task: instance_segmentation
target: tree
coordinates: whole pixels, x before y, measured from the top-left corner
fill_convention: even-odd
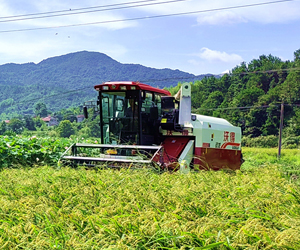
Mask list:
[[[76,115],[75,115],[71,113],[67,113],[63,116],[63,120],[70,120],[68,121],[73,122],[77,120]]]
[[[101,136],[99,123],[99,119],[95,118],[97,119],[92,120],[94,121],[89,122],[88,126],[90,127],[90,136],[93,137],[99,137]]]
[[[10,130],[16,133],[20,133],[22,132],[24,128],[24,124],[20,119],[14,118],[12,119],[11,119],[7,126],[8,130]]]
[[[34,130],[32,131],[36,130],[35,125],[33,118],[28,115],[25,115],[24,118],[24,124],[25,128],[27,128],[29,130]]]
[[[39,128],[43,126],[44,123],[45,125],[45,123],[40,117],[36,117],[34,118],[33,119],[35,128]]]
[[[68,120],[63,120],[63,122],[62,120],[57,128],[57,131],[60,137],[69,137],[74,134],[75,134],[75,131],[73,127],[71,122]]]
[[[204,110],[200,112],[205,115],[212,115],[213,113],[213,111],[208,109],[213,109],[219,107],[220,105],[223,101],[223,95],[221,91],[213,91],[203,103],[201,106],[201,108]]]
[[[265,123],[262,127],[261,130],[262,128],[263,135],[277,135],[280,121],[280,111],[279,107],[274,105],[275,106],[269,106],[266,110],[267,119]]]
[[[281,91],[280,95],[281,97],[284,102],[293,103],[300,103],[300,72],[295,71],[291,71],[293,72],[290,72],[285,81],[280,87]]]
[[[218,88],[222,93],[226,93],[231,84],[231,79],[229,75],[228,74],[224,74],[218,83]]]
[[[36,104],[35,107],[35,114],[36,116],[45,117],[49,114],[48,113],[46,105],[44,103],[40,103],[40,102]]]
[[[296,63],[297,65],[300,61],[300,49],[299,49],[295,51],[294,54],[294,60]]]
[[[251,87],[253,88],[246,89],[241,91],[233,100],[233,105],[237,107],[252,106],[258,101],[259,97],[264,95],[264,91],[259,88],[255,87]]]
[[[292,135],[296,136],[300,136],[300,109],[299,107],[295,107],[294,116],[286,123],[288,123],[288,127],[287,125],[286,130],[289,136]]]
[[[0,135],[3,135],[5,132],[7,127],[5,121],[3,121],[0,125]]]
[[[209,93],[206,89],[202,81],[196,81],[191,87],[192,94],[191,98],[192,106],[193,108],[197,108],[201,107],[202,104],[209,94]]]

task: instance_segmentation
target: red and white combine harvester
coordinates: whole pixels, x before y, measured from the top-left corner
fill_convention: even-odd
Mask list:
[[[174,98],[169,91],[156,88],[137,82],[107,82],[93,87],[99,92],[97,104],[100,118],[101,144],[94,144],[74,143],[60,158],[65,161],[70,161],[74,164],[92,166],[105,163],[107,167],[134,166],[144,166],[148,164],[154,164],[162,169],[177,170],[184,172],[189,172],[191,168],[196,169],[230,169],[235,170],[239,169],[242,163],[241,144],[241,128],[234,126],[224,119],[195,114],[191,114],[191,85],[187,83],[182,84],[181,89]],[[84,108],[85,115],[87,118],[87,108]]]

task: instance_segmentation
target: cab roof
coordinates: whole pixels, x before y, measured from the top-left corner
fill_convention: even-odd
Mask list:
[[[97,85],[94,86],[94,87],[97,91],[102,90],[103,86],[108,86],[110,91],[115,91],[120,90],[120,87],[123,86],[127,87],[127,89],[131,89],[132,86],[134,86],[136,90],[143,90],[158,93],[163,94],[169,96],[171,96],[171,93],[167,90],[165,90],[153,87],[149,85],[138,82],[128,81],[118,81],[114,82],[107,82]]]

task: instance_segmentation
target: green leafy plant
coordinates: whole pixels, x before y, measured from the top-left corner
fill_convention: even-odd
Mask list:
[[[15,135],[17,136],[0,136],[0,164],[1,168],[5,167],[28,166],[44,164],[49,164],[54,165],[58,160],[60,156],[66,147],[72,143],[69,139],[41,138],[35,136],[29,137],[24,137]]]

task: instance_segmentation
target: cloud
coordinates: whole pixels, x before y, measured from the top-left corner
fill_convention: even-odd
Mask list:
[[[248,22],[265,23],[285,23],[291,21],[300,19],[300,1],[288,2],[284,2],[259,5],[255,6],[255,4],[269,2],[266,0],[256,1],[252,0],[245,2],[238,0],[217,0],[213,1],[209,0],[190,0],[188,1],[183,1],[166,4],[155,5],[144,7],[137,9],[141,12],[145,12],[153,14],[162,14],[160,15],[168,14],[200,11],[199,12],[189,16],[195,17],[199,25],[203,25],[207,24],[212,25],[219,25]],[[239,7],[237,8],[230,8],[232,7]],[[248,7],[241,7],[246,6]]]
[[[231,11],[226,11],[222,12],[218,12],[213,14],[207,15],[199,15],[197,18],[198,25],[199,24],[207,24],[214,25],[223,24],[221,25],[227,24],[242,23],[246,23],[248,20],[244,17],[239,14],[235,13]]]
[[[205,73],[218,74],[222,74],[227,73],[229,68],[230,69],[238,65],[245,60],[239,55],[234,53],[228,54],[230,53],[214,50],[212,50],[204,47],[200,51],[200,53],[189,54],[189,59],[187,59],[187,61],[186,65],[188,65],[188,68],[193,69],[192,71],[196,72],[199,72],[199,69],[201,69],[201,74]],[[191,70],[186,70],[190,71],[191,73]],[[198,74],[200,73],[195,73]]]
[[[32,62],[37,63],[46,58],[83,50],[101,52],[106,54],[114,58],[117,58],[127,53],[127,48],[120,44],[107,41],[103,41],[94,34],[92,35],[85,35],[82,40],[82,32],[69,32],[62,30],[57,31],[50,30],[43,32],[43,36],[39,36],[39,34],[29,33],[30,35],[26,33],[10,34],[4,39],[0,39],[0,65],[7,63],[23,63]]]
[[[113,57],[117,58],[122,56],[128,52],[126,45],[122,44],[122,39],[115,39],[116,31],[131,27],[137,26],[139,22],[118,22],[116,23],[99,24],[57,29],[58,28],[47,29],[25,32],[18,32],[4,33],[0,41],[0,64],[11,63],[22,63],[33,62],[37,63],[46,58],[83,50],[103,52]],[[97,1],[88,0],[84,3],[77,1],[72,2],[68,0],[62,2],[57,0],[50,1],[42,0],[28,0],[27,5],[25,0],[0,0],[0,17],[43,12],[81,8],[102,5]],[[98,12],[85,15],[76,15],[60,17],[28,20],[28,21],[5,23],[2,24],[0,30],[14,30],[32,28],[55,27],[64,25],[86,23],[92,23],[110,20],[121,19],[125,19],[123,13]]]
[[[227,54],[229,53],[213,50],[206,48],[202,48],[201,51],[197,56],[200,57],[200,58],[210,62],[215,62],[234,63],[239,63],[243,61],[242,57],[240,55],[234,54]]]
[[[251,4],[255,5],[258,2],[253,2],[241,3],[240,1],[230,0],[225,2],[218,0],[220,1],[214,1],[214,6],[217,6],[217,8],[224,8],[237,6],[250,5],[247,7],[242,7],[225,10],[215,11],[206,13],[202,13],[198,15],[197,20],[198,24],[205,25],[203,24],[218,25],[251,22],[267,24],[270,23],[285,23],[296,20],[300,19],[299,13],[300,9],[300,3],[296,1],[294,2],[285,2],[270,4],[263,5],[251,6]],[[212,9],[214,8],[212,5],[207,7]],[[262,4],[268,1],[261,1]]]
[[[127,18],[124,12],[106,11],[92,12],[77,14],[73,10],[87,7],[100,6],[99,2],[85,0],[84,6],[81,2],[77,1],[72,2],[68,1],[61,2],[61,1],[30,0],[26,6],[24,3],[17,4],[14,0],[10,1],[3,1],[0,5],[0,17],[11,16],[16,16],[21,14],[44,13],[48,12],[47,16],[62,14],[69,14],[71,15],[66,15],[43,18],[31,19],[27,19],[29,17],[36,18],[37,16],[16,17],[16,19],[25,18],[25,19],[26,20],[3,23],[2,26],[1,30],[6,30],[3,26],[4,23],[8,30],[13,29],[39,28],[42,27],[55,27],[72,25],[82,27],[87,27],[81,24],[94,24],[89,26],[110,30],[117,30],[132,27],[136,27],[139,23],[134,21],[128,22],[110,22],[116,20],[122,20]],[[57,11],[67,11],[63,12],[54,13]],[[96,9],[88,9],[92,11]],[[79,12],[84,12],[84,9]]]
[[[296,1],[283,3],[272,4],[250,7],[206,12],[205,11],[237,6],[256,4],[253,0],[244,4],[239,0],[229,0],[225,1],[217,0],[213,1],[209,0],[188,0],[162,4],[150,5],[134,8],[100,12],[69,16],[34,20],[21,22],[14,22],[15,27],[20,27],[29,26],[34,27],[55,26],[84,23],[88,23],[117,20],[155,15],[161,15],[199,11],[205,12],[192,15],[184,15],[181,17],[193,17],[199,25],[219,25],[250,22],[265,23],[285,23],[293,20],[300,19],[300,2]],[[67,10],[94,6],[105,5],[96,0],[87,0],[83,2],[76,0],[55,0],[51,1],[45,0],[2,0],[0,3],[0,16],[24,14],[62,10]],[[95,26],[111,30],[123,29],[137,26],[139,21],[131,22],[114,22],[103,24],[95,24]],[[115,0],[112,4],[125,3],[121,0]],[[137,5],[145,5],[145,2]],[[165,2],[161,0],[161,3]]]

